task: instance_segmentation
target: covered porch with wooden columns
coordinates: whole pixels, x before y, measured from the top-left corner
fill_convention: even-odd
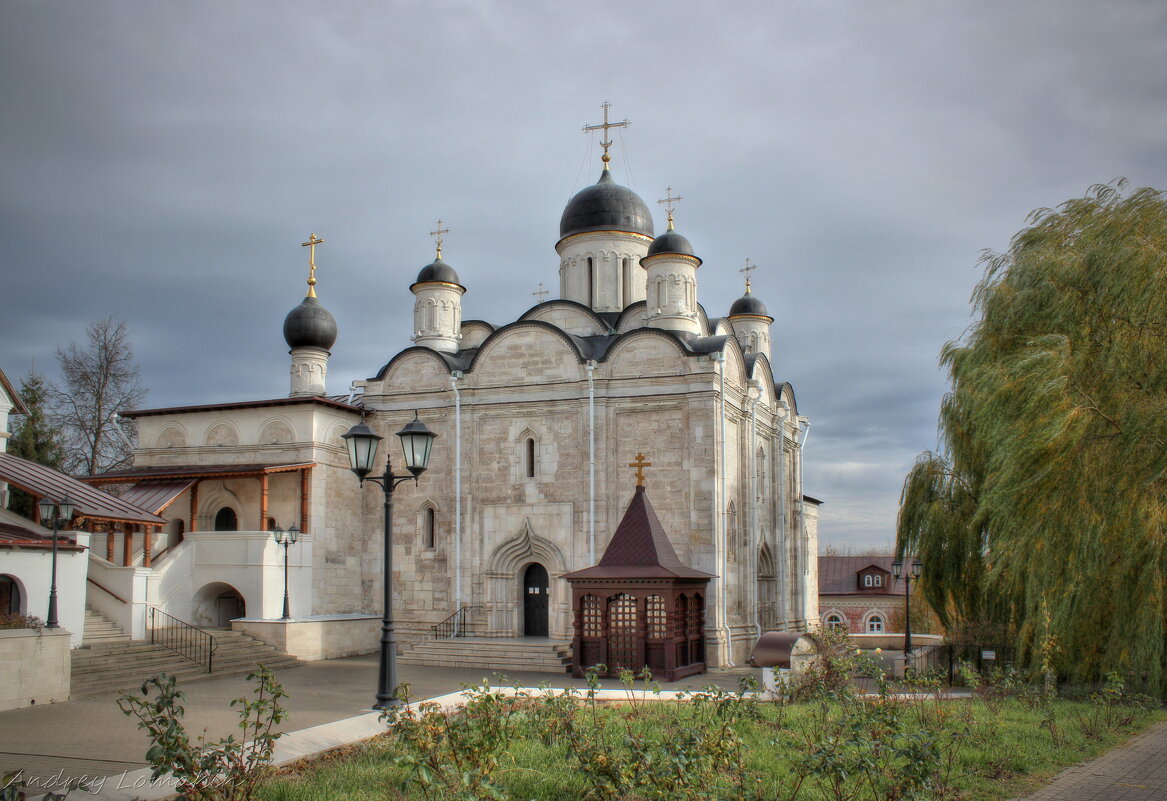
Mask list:
[[[129,469],[87,478],[88,483],[134,483],[133,487],[123,496],[160,515],[184,494],[189,498],[189,508],[181,520],[178,535],[179,542],[190,532],[211,527],[200,524],[200,514],[204,514],[205,496],[203,485],[209,481],[228,481],[234,479],[254,479],[258,485],[258,502],[250,509],[241,509],[234,530],[270,531],[272,527],[271,478],[277,474],[294,472],[299,474],[298,496],[296,502],[295,523],[301,531],[308,531],[311,510],[311,472],[316,463],[295,463],[251,465],[217,465]],[[122,564],[130,564],[133,557],[133,531],[127,530],[123,539]],[[152,558],[150,541],[157,528],[153,526],[146,536],[143,551],[143,564],[148,567]],[[107,539],[107,559],[114,561],[114,539],[111,531]]]

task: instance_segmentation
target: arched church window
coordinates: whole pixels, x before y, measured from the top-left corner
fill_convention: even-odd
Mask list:
[[[436,514],[433,507],[426,507],[423,518],[423,546],[427,549],[434,549],[436,546]]]
[[[730,560],[737,560],[737,551],[740,546],[736,506],[731,502],[727,511],[726,520],[726,539],[727,555]]]
[[[525,457],[525,474],[527,478],[535,478],[536,456],[536,446],[534,438],[529,438],[526,440]]]
[[[879,614],[869,616],[867,623],[867,633],[882,633],[884,630],[884,619]]]
[[[238,530],[238,526],[237,515],[234,509],[230,507],[223,507],[215,514],[214,527],[214,531],[234,531]]]
[[[767,476],[766,465],[766,456],[764,448],[759,447],[756,456],[756,493],[759,501],[765,500],[766,495],[766,480]]]
[[[631,304],[633,295],[632,288],[632,282],[631,263],[629,257],[624,257],[622,261],[622,292],[621,305],[624,306]]]
[[[874,582],[873,581],[873,577],[870,573],[864,576],[864,587],[872,587]]]
[[[841,616],[837,613],[831,613],[826,618],[825,625],[828,630],[844,630],[844,622]]]
[[[588,306],[594,306],[594,297],[595,291],[593,258],[589,256],[587,260],[587,271],[586,276],[588,285],[587,290]]]

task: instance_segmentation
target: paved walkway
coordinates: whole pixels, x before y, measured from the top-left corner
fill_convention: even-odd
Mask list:
[[[1131,740],[1092,760],[1066,769],[1050,785],[1026,797],[1020,801],[1164,801],[1167,797],[1167,722],[1161,722]]]
[[[0,775],[21,770],[27,780],[54,781],[53,788],[68,778],[118,777],[145,767],[146,735],[137,728],[137,720],[124,715],[116,705],[117,692],[84,699],[0,712]],[[378,654],[322,661],[275,672],[288,694],[285,704],[289,714],[280,728],[289,733],[359,717],[374,704],[377,684]],[[193,737],[205,730],[209,741],[237,732],[238,715],[229,701],[253,691],[243,676],[222,676],[179,684],[185,695],[186,729]],[[399,681],[408,683],[413,699],[446,695],[486,679],[499,683],[489,672],[480,669],[398,665]],[[713,683],[735,690],[740,676],[755,671],[738,670],[694,676],[680,682],[660,684],[666,690],[701,688]],[[507,681],[525,686],[586,687],[586,682],[564,674],[507,672]],[[604,687],[619,688],[619,681],[604,680]],[[77,798],[92,797],[78,792]]]

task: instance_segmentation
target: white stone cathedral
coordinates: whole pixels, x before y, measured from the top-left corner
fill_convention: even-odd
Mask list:
[[[394,611],[401,640],[430,637],[432,627],[467,606],[469,632],[487,637],[572,637],[571,591],[561,575],[596,564],[634,492],[630,462],[645,454],[650,499],[682,562],[713,575],[706,602],[707,662],[717,668],[743,663],[762,630],[803,628],[817,619],[817,501],[803,494],[802,447],[809,424],[797,408],[791,386],[772,375],[771,316],[749,286],[724,317],[709,317],[697,300],[703,261],[674,225],[670,193],[667,231],[655,237],[651,212],[639,195],[614,182],[605,146],[601,179],[573,196],[562,214],[558,241],[560,298],[538,303],[506,326],[463,318],[464,294],[474,285],[443,260],[439,222],[437,257],[409,288],[415,297],[411,347],[395,355],[352,396],[328,397],[325,371],[338,326],[315,296],[313,272],[307,298],[289,314],[283,329],[291,352],[291,395],[283,399],[136,411],[140,440],[133,468],[95,480],[135,484],[131,497],[149,500],[172,524],[137,541],[133,533],[107,532],[107,549],[94,537],[94,553],[116,568],[148,572],[142,600],[192,622],[211,625],[242,617],[258,633],[308,658],[375,649],[381,593],[382,493],[357,486],[339,436],[362,418],[396,450],[398,430],[417,415],[438,436],[428,471],[394,492]],[[281,612],[283,551],[267,532],[294,523],[305,533],[289,551],[292,621],[324,630],[320,653],[295,645],[295,633],[270,634]],[[341,633],[342,621],[368,621]]]

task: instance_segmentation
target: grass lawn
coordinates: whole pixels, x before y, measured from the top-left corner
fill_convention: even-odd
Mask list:
[[[328,799],[582,799],[755,799],[768,801],[888,799],[1009,799],[1042,785],[1061,769],[1102,753],[1165,715],[1124,704],[1057,700],[1050,705],[1023,698],[944,700],[936,696],[860,698],[847,694],[791,705],[757,702],[739,694],[708,692],[677,702],[643,702],[614,707],[593,703],[578,692],[574,697],[505,699],[483,687],[462,713],[430,712],[401,719],[389,734],[317,759],[284,768],[263,784],[257,797],[265,801],[324,801]]]

